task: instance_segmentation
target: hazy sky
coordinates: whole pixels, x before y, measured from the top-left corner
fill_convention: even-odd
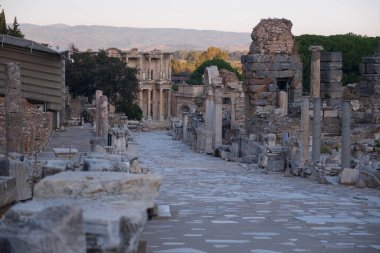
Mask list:
[[[0,0],[1,8],[5,9],[7,22],[12,22],[15,15],[21,23],[29,23],[43,25],[61,23],[72,25],[102,25],[153,28],[189,28],[203,30],[214,30],[244,32],[251,32],[253,27],[263,18],[287,18],[293,22],[293,34],[297,35],[304,34],[320,34],[324,35],[353,33],[371,36],[380,36],[380,0],[249,0]]]

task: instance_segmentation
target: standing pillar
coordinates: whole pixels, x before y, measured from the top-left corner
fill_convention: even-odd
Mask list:
[[[309,100],[308,98],[304,98],[302,99],[301,110],[301,117],[300,136],[301,140],[300,141],[300,161],[301,165],[305,165],[305,164],[309,159],[309,134],[310,136],[309,129],[310,120],[309,115]]]
[[[161,56],[160,59],[160,75],[159,79],[162,80],[163,78],[163,56]]]
[[[142,111],[143,115],[144,118],[145,112],[143,105],[143,89],[140,89],[139,92],[139,106]]]
[[[236,121],[235,123],[236,119],[236,102],[235,98],[231,98],[231,129],[235,127]]]
[[[313,133],[312,141],[313,139],[312,148],[312,160],[319,163],[320,159],[321,123],[321,112],[320,107],[321,103],[320,96],[320,51],[324,49],[320,46],[310,46],[309,49],[312,53],[311,60],[311,83],[313,102],[313,126],[312,135]]]
[[[142,56],[140,56],[139,61],[139,78],[140,76],[139,81],[141,81],[143,80],[143,69],[142,60]]]
[[[159,97],[159,114],[158,118],[161,122],[163,119],[163,90],[164,89],[160,88]]]
[[[153,80],[153,76],[150,74],[152,74],[151,71],[152,73],[151,68],[151,56],[149,56],[149,60],[148,73],[148,80]]]
[[[152,101],[153,105],[152,108],[153,120],[157,120],[157,93],[155,86],[154,84],[153,89],[152,96],[153,94]]]
[[[169,88],[168,93],[168,101],[167,99],[168,103],[168,111],[167,109],[168,115],[168,119],[172,118],[171,117],[171,94],[172,96],[171,91]]]
[[[22,117],[21,87],[20,65],[16,63],[8,63],[5,67],[5,107],[6,129],[6,154],[12,152],[23,153],[23,139],[22,124],[23,126]]]
[[[95,95],[95,105],[96,109],[95,122],[96,136],[100,136],[99,120],[100,108],[100,102],[99,104],[100,98],[103,94],[102,90],[96,90]]]
[[[105,142],[107,146],[108,138],[108,100],[107,96],[104,96],[104,95],[100,97],[99,102],[99,106],[100,110],[99,119],[100,137],[102,137],[105,141]]]
[[[222,145],[222,117],[223,119],[222,110],[222,99],[220,98],[216,98],[215,101],[215,113],[214,124],[215,140],[215,144],[214,148],[218,148],[217,147]]]
[[[351,143],[351,139],[350,118],[350,106],[349,101],[343,101],[342,108],[342,133],[341,142],[342,146],[341,153],[341,165],[342,169],[347,168],[349,167],[351,159],[351,153],[350,149]]]
[[[150,120],[151,120],[151,89],[148,89],[148,100],[147,104],[148,102],[147,107],[147,119]]]
[[[188,116],[188,112],[183,112],[182,123],[182,129],[183,131],[182,136],[183,134],[182,138],[183,142],[187,143],[187,132]]]

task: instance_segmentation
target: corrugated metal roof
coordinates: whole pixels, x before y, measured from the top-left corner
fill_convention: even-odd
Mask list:
[[[49,53],[49,54],[60,55],[60,53],[52,49],[46,47],[34,41],[24,39],[3,34],[0,34],[0,43],[2,48],[4,44],[9,45],[15,46],[28,49],[32,52],[35,50],[38,51]]]

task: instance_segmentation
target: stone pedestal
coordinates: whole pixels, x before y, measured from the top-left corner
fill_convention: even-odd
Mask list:
[[[16,180],[14,177],[0,176],[0,208],[4,206],[8,205],[16,201]]]

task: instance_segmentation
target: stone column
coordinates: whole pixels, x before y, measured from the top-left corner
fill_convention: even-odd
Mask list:
[[[143,105],[143,89],[140,89],[139,92],[139,104],[141,111],[142,109],[143,116],[144,118],[145,111]]]
[[[235,127],[236,115],[236,102],[235,98],[231,98],[231,128],[234,128]]]
[[[142,60],[142,56],[140,56],[139,60],[140,74],[139,72],[140,80],[141,82],[143,79],[143,69]]]
[[[350,118],[350,102],[348,101],[343,101],[342,106],[342,133],[341,142],[342,146],[341,153],[341,165],[342,169],[347,168],[350,166],[351,156],[351,152],[350,148],[351,144],[351,139]]]
[[[99,102],[100,98],[103,94],[102,90],[96,90],[95,95],[95,105],[96,109],[95,122],[96,136],[100,136],[99,122],[100,106]]]
[[[153,113],[152,111],[153,115],[153,120],[157,120],[157,101],[158,103],[157,98],[157,92],[154,84],[153,89],[153,99],[152,97],[153,104],[152,109]]]
[[[161,55],[160,60],[160,75],[159,79],[162,80],[163,78],[163,58]]]
[[[100,97],[99,102],[99,106],[100,110],[99,119],[100,136],[105,140],[105,144],[107,145],[108,135],[108,100],[107,96],[104,96],[104,95]]]
[[[159,97],[159,114],[158,118],[161,122],[163,119],[163,90],[164,89],[160,88]]]
[[[148,102],[147,115],[147,119],[150,120],[151,120],[151,89],[148,89]]]
[[[280,91],[278,94],[279,98],[278,96],[279,109],[280,107],[282,111],[282,115],[287,115],[288,113],[288,95],[289,95],[288,93],[284,91]]]
[[[309,49],[311,52],[311,74],[310,78],[311,84],[312,97],[320,97],[320,51],[324,49],[323,48],[322,46],[310,46]]]
[[[309,98],[304,98],[302,99],[301,110],[301,116],[300,137],[300,161],[301,165],[305,165],[305,164],[309,159],[309,134],[310,136],[309,129],[310,120],[309,113]]]
[[[169,89],[168,92],[168,101],[167,99],[168,103],[168,112],[167,110],[168,114],[168,119],[172,118],[171,117],[171,94],[172,96],[171,91],[171,89]]]
[[[20,65],[16,63],[9,63],[5,65],[5,107],[6,129],[6,146],[7,154],[11,152],[23,153],[23,139],[22,124],[23,126],[22,117],[22,112],[21,89],[21,84]]]
[[[313,127],[312,131],[313,135],[312,150],[312,159],[315,163],[320,161],[320,152],[321,120],[321,112],[320,107],[321,103],[320,96],[320,51],[324,49],[320,46],[310,46],[308,49],[312,51],[311,64],[311,83],[313,102]]]
[[[188,112],[183,112],[182,122],[183,128],[182,126],[183,132],[183,134],[182,132],[183,137],[182,139],[185,144],[187,141],[187,132],[188,116]]]
[[[215,140],[215,144],[214,148],[218,148],[217,147],[222,145],[222,121],[223,117],[222,112],[222,99],[220,98],[216,98],[215,101],[215,113],[214,124]]]
[[[151,74],[151,56],[149,56],[149,60],[148,73],[148,80],[153,80],[153,76]]]

